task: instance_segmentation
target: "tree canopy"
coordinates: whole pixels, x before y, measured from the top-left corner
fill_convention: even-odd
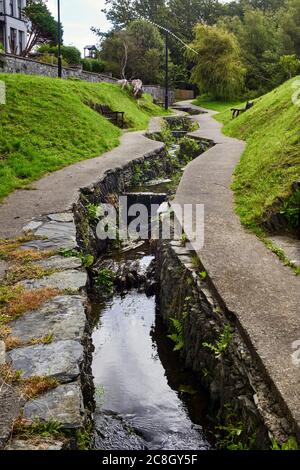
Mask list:
[[[232,38],[239,47],[239,63],[245,71],[245,89],[249,95],[261,94],[280,84],[287,75],[298,73],[297,61],[300,57],[300,0],[233,0],[225,3],[220,0],[106,0],[105,13],[113,25],[113,30],[109,35],[110,41],[117,41],[119,34],[123,35],[133,21],[144,18],[168,28],[182,39],[185,43],[198,42],[197,33],[201,30],[200,26],[215,26],[221,31],[230,33]],[[186,83],[190,81],[191,76],[195,77],[196,71],[192,72],[194,66],[199,69],[199,63],[193,64],[191,55],[185,55],[185,48],[170,35],[170,49],[171,69],[183,77],[182,71],[186,69],[187,73]],[[140,68],[128,60],[128,71],[134,70],[141,74]],[[130,57],[141,60],[131,49]],[[151,78],[158,80],[159,73],[154,73]],[[108,56],[106,51],[110,43],[106,43],[104,47],[104,53]],[[117,70],[111,59],[107,62],[114,67],[112,71]],[[207,61],[207,69],[211,70],[212,65]],[[158,55],[155,55],[155,61],[158,67]],[[146,70],[145,60],[141,69]],[[182,81],[175,78],[174,82]]]
[[[232,33],[213,26],[198,24],[195,28],[195,38],[191,45],[194,50],[198,52],[198,55],[189,52],[195,62],[191,77],[193,82],[197,84],[201,92],[205,93],[208,92],[216,99],[229,99],[240,94],[244,85],[245,70],[241,62],[240,49],[236,37]]]
[[[135,20],[129,24],[127,28],[112,33],[102,41],[101,46],[100,57],[107,64],[107,68],[117,76],[128,79],[139,78],[145,83],[156,83],[160,80],[163,63],[164,51],[164,45],[163,40],[157,28],[148,22],[141,20]]]
[[[58,42],[58,24],[57,22],[49,10],[46,4],[43,0],[27,0],[27,4],[23,11],[27,22],[29,35],[27,44],[23,54],[25,56],[29,54],[35,46],[47,43],[55,46]]]

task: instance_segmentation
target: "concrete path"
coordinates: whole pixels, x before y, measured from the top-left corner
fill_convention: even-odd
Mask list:
[[[91,185],[99,181],[106,171],[125,165],[134,159],[138,159],[163,147],[163,144],[147,139],[144,135],[144,131],[124,133],[118,147],[96,158],[80,162],[45,176],[41,179],[31,185],[32,190],[18,190],[11,194],[0,206],[0,238],[11,238],[20,234],[23,227],[27,225],[32,219],[46,214],[67,212],[72,209],[73,204],[77,201],[80,189]],[[160,118],[153,118],[150,124],[149,131],[157,131]]]
[[[220,124],[212,118],[213,112],[209,111],[207,114],[195,116],[201,127],[192,135],[216,141],[217,145],[189,164],[180,183],[176,196],[176,202],[182,204],[192,203],[205,204],[205,241],[204,248],[198,252],[205,269],[228,310],[234,314],[248,344],[261,363],[267,374],[272,388],[286,405],[286,410],[297,425],[299,435],[300,425],[300,353],[297,355],[296,349],[300,350],[300,277],[296,277],[291,269],[283,265],[278,258],[259,241],[256,236],[244,229],[234,211],[233,194],[231,190],[232,175],[245,147],[245,143],[222,135]]]

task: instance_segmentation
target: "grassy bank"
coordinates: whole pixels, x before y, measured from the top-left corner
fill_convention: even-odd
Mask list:
[[[210,96],[206,95],[202,95],[202,96],[197,97],[197,99],[193,101],[193,104],[198,106],[216,111],[220,113],[229,110],[234,107],[240,107],[241,103],[238,101],[230,101],[224,102],[213,100]]]
[[[104,83],[100,84],[95,84],[78,81],[53,79],[42,77],[21,75],[1,74],[0,79],[5,82],[7,92],[6,105],[0,105],[0,200],[17,188],[24,188],[31,182],[38,179],[46,173],[54,171],[78,161],[98,156],[118,145],[121,131],[88,106],[88,102],[107,104],[112,110],[125,111],[126,127],[134,129],[145,129],[149,122],[150,117],[164,112],[153,104],[151,98],[147,95],[138,103],[118,86]]]
[[[297,223],[299,196],[292,193],[292,184],[300,179],[300,118],[299,107],[294,105],[292,101],[293,90],[291,85],[298,78],[294,78],[256,101],[254,108],[233,121],[229,110],[215,116],[217,120],[224,123],[224,134],[247,141],[247,148],[236,170],[233,187],[236,198],[237,211],[241,218],[242,223],[249,228],[257,230],[265,218],[267,213],[280,211],[286,218],[287,224],[291,228]]]

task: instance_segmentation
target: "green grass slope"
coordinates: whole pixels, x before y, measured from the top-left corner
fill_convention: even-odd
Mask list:
[[[198,96],[193,102],[193,104],[198,106],[216,111],[221,113],[225,111],[234,107],[239,107],[241,102],[237,101],[226,101],[228,102],[217,101],[213,99],[208,95],[201,95],[203,96]]]
[[[162,114],[163,110],[153,104],[150,96],[145,95],[138,103],[118,86],[104,83],[95,84],[78,81],[53,79],[43,77],[9,74],[0,74],[0,80],[5,81],[7,94],[6,105],[0,105],[0,200],[17,188],[23,188],[31,182],[38,179],[44,174],[61,168],[78,161],[95,157],[118,145],[121,131],[88,106],[88,102],[107,104],[112,110],[125,111],[126,126],[132,129],[143,129],[147,127],[151,116]]]
[[[230,136],[239,138],[247,141],[247,148],[236,170],[233,187],[236,197],[237,211],[241,218],[242,223],[249,228],[256,229],[265,219],[267,212],[274,212],[281,211],[286,218],[287,224],[292,228],[297,222],[299,195],[293,194],[292,187],[293,183],[300,180],[300,108],[292,103],[292,97],[295,90],[291,87],[296,77],[256,101],[254,108],[233,121],[229,110],[220,114],[215,118],[225,124],[224,133]]]

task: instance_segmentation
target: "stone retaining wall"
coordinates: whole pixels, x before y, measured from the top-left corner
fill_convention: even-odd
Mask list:
[[[12,55],[0,54],[0,72],[9,73],[21,73],[29,75],[38,75],[56,78],[57,76],[57,66],[55,65],[44,63],[31,59]],[[106,82],[115,84],[118,80],[108,75],[89,72],[84,71],[80,68],[71,68],[63,67],[63,78],[68,79],[78,79],[93,83]]]
[[[179,242],[160,242],[157,254],[157,276],[160,287],[159,300],[159,311],[165,323],[170,327],[170,319],[176,319],[181,323],[184,333],[184,346],[181,355],[187,367],[196,372],[202,383],[209,392],[212,418],[218,416],[217,425],[229,426],[235,419],[237,429],[241,428],[242,432],[238,440],[246,447],[253,445],[252,438],[256,449],[269,449],[271,445],[270,438],[274,438],[279,443],[285,443],[294,434],[293,423],[289,422],[285,412],[277,401],[264,373],[249,350],[232,315],[227,311],[218,295],[214,290],[195,253],[188,250]],[[231,336],[223,352],[212,351],[207,345],[216,346],[227,328],[231,328]]]
[[[165,88],[158,85],[144,85],[143,88],[145,92],[150,94],[153,98],[155,100],[164,103],[165,101]],[[169,103],[172,104],[175,102],[175,91],[170,89],[169,94]]]

